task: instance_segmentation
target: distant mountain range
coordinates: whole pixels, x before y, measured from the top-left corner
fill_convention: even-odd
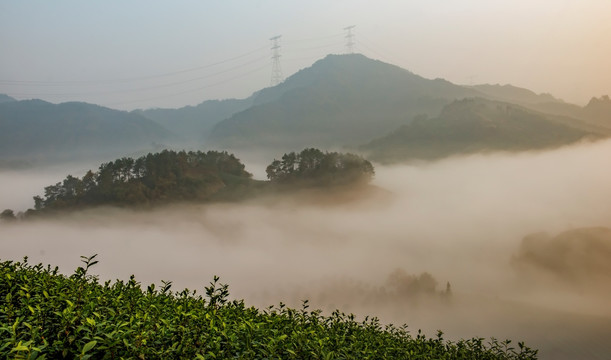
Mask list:
[[[586,106],[582,107],[573,104],[563,103],[544,103],[534,104],[529,107],[543,112],[570,117],[582,120],[595,125],[611,128],[611,100],[606,95],[599,98],[593,97]]]
[[[205,138],[209,136],[214,126],[219,122],[238,112],[245,110],[254,104],[252,98],[244,99],[209,100],[195,106],[188,106],[177,109],[157,109],[137,110],[132,113],[140,114],[152,120],[170,130],[188,142],[203,142]]]
[[[593,139],[609,136],[611,125],[611,101],[608,96],[593,98],[585,108],[566,103],[548,94],[536,94],[530,90],[508,85],[459,86],[442,79],[429,80],[398,67],[357,54],[344,55],[330,55],[291,76],[279,85],[261,90],[246,99],[213,100],[177,109],[153,109],[125,112],[82,103],[51,104],[40,100],[17,101],[7,95],[0,95],[0,165],[35,159],[66,158],[91,155],[116,157],[131,151],[150,149],[153,143],[178,146],[187,143],[209,148],[236,151],[271,151],[278,154],[301,150],[306,147],[361,149],[379,161],[402,161],[417,158],[436,158],[453,154],[485,150],[525,150],[560,146],[586,138]]]
[[[533,110],[546,113],[574,118],[595,125],[611,128],[611,100],[608,95],[602,96],[599,98],[593,97],[587,105],[583,107],[565,102],[555,98],[549,94],[536,94],[529,90],[508,85],[477,85],[470,87],[483,93],[488,99],[498,100],[518,104]]]
[[[307,146],[360,148],[369,152],[377,160],[390,155],[393,161],[409,160],[417,157],[436,158],[459,152],[469,152],[483,150],[526,150],[561,146],[585,138],[595,139],[608,136],[611,128],[611,102],[608,97],[593,100],[585,107],[568,104],[548,94],[537,94],[529,90],[509,85],[491,85],[459,86],[441,79],[429,80],[395,66],[354,54],[350,55],[330,55],[288,78],[280,85],[262,90],[254,96],[253,106],[218,123],[208,138],[210,145],[233,149],[267,149],[296,150]],[[511,112],[493,111],[480,112],[485,108],[496,109],[497,105]],[[471,102],[455,102],[462,99],[478,99]],[[421,120],[409,127],[415,117]]]
[[[70,102],[57,105],[40,100],[25,100],[0,103],[0,165],[39,164],[61,161],[81,160],[88,157],[119,156],[129,152],[153,148],[156,144],[177,139],[171,132],[144,116],[106,108],[85,103]]]

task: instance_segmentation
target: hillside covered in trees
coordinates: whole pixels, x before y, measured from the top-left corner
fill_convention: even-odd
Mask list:
[[[25,213],[31,215],[37,213],[62,210],[73,210],[98,206],[141,207],[180,202],[237,201],[260,195],[284,194],[288,191],[312,187],[321,188],[367,184],[375,174],[372,164],[358,155],[333,152],[324,152],[318,149],[308,148],[299,153],[284,154],[281,160],[275,160],[266,168],[269,181],[255,180],[245,169],[245,165],[231,153],[215,151],[164,151],[135,159],[127,157],[101,164],[97,171],[89,171],[81,178],[69,175],[62,181],[44,188],[44,196],[34,196],[34,208]],[[7,209],[2,213],[0,220],[14,218],[13,210]]]
[[[324,153],[316,148],[308,148],[299,153],[291,152],[283,155],[282,160],[275,160],[266,168],[267,178],[274,183],[281,184],[287,184],[292,186],[299,185],[331,186],[356,183],[366,183],[370,181],[374,174],[374,169],[371,163],[360,156],[352,154],[344,154],[336,152],[330,152]]]
[[[561,116],[545,114],[512,104],[480,98],[472,98],[456,101],[446,106],[438,117],[430,118],[424,115],[415,117],[412,122],[397,129],[386,136],[379,138],[360,147],[373,160],[389,163],[420,159],[433,160],[453,155],[495,151],[521,151],[550,149],[582,141],[602,139],[611,134],[609,129]]]
[[[159,153],[146,155],[137,159],[123,158],[102,164],[96,172],[88,171],[82,178],[67,176],[63,181],[44,188],[44,197],[34,196],[36,210],[51,210],[106,205],[122,206],[145,205],[183,201],[204,201],[220,193],[247,183],[251,180],[251,174],[244,170],[245,166],[234,156],[225,152],[211,151],[205,152],[165,151]]]

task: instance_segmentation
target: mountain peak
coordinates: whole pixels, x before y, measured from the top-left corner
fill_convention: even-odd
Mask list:
[[[282,84],[259,91],[254,98],[254,106],[217,124],[208,139],[214,144],[232,148],[261,147],[293,152],[304,146],[330,147],[335,146],[356,145],[377,136],[382,136],[397,127],[410,121],[413,116],[419,114],[437,115],[442,107],[455,99],[480,95],[478,91],[462,87],[441,79],[429,80],[396,66],[368,58],[360,54],[329,55],[286,79]]]
[[[604,95],[599,98],[593,97],[586,106],[586,108],[589,107],[603,105],[607,105],[611,104],[611,100],[609,96],[610,95]]]
[[[281,83],[275,86],[263,89],[258,92],[254,95],[254,104],[262,104],[277,100],[281,96],[286,93],[295,89],[301,88],[305,88],[322,84],[371,81],[375,81],[374,77],[386,77],[388,72],[392,73],[391,78],[398,76],[402,77],[408,75],[416,76],[407,71],[394,65],[388,64],[378,60],[371,59],[361,54],[330,54],[325,57],[315,62],[310,66],[300,70],[287,78]]]
[[[0,103],[12,102],[17,101],[17,100],[5,94],[0,94]]]
[[[586,114],[593,118],[599,119],[599,120],[603,126],[611,127],[609,120],[611,117],[611,100],[608,95],[604,95],[599,98],[593,97],[589,102],[583,109]]]

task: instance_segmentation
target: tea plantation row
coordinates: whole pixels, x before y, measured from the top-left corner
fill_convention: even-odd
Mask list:
[[[227,286],[219,284],[217,278],[206,287],[204,297],[188,290],[173,293],[170,282],[163,282],[159,290],[153,284],[144,289],[132,276],[129,280],[100,283],[96,277],[89,274],[90,267],[96,263],[93,257],[83,259],[85,264],[68,277],[59,273],[56,267],[29,264],[26,257],[22,262],[0,261],[0,357],[7,359],[77,359],[360,359],[535,359],[538,353],[520,343],[514,349],[510,341],[474,339],[453,342],[444,340],[440,334],[435,338],[428,338],[419,333],[413,336],[404,327],[382,326],[376,318],[358,322],[354,317],[337,311],[329,316],[323,316],[320,311],[309,311],[306,301],[300,311],[281,305],[261,310],[245,306],[244,301],[230,301]]]

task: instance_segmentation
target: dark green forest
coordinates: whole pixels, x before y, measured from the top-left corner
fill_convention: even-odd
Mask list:
[[[206,200],[230,187],[238,187],[251,180],[251,174],[244,170],[245,166],[233,155],[226,152],[211,151],[205,152],[182,151],[178,152],[166,150],[158,153],[145,155],[137,159],[126,157],[102,164],[96,172],[90,170],[81,178],[69,175],[61,182],[44,188],[44,197],[34,196],[35,210],[47,210],[70,209],[100,205],[126,206],[124,205],[144,205],[183,201],[201,201]]]
[[[328,186],[356,183],[356,182],[367,183],[371,180],[374,174],[374,169],[372,164],[360,156],[348,153],[344,154],[336,152],[327,152],[325,153],[318,149],[312,148],[308,148],[299,153],[291,152],[283,155],[282,160],[274,160],[266,169],[267,177],[274,183],[296,185],[305,185]]]
[[[101,164],[96,172],[90,170],[82,177],[68,176],[62,181],[44,188],[44,195],[34,197],[34,209],[30,209],[25,213],[27,217],[67,210],[76,210],[98,206],[111,206],[144,208],[164,204],[186,202],[203,203],[213,201],[240,201],[262,195],[288,195],[294,190],[315,187],[319,189],[345,187],[369,183],[375,173],[372,163],[357,155],[332,152],[324,152],[318,149],[309,148],[297,153],[293,152],[283,155],[281,160],[275,160],[266,168],[268,181],[254,180],[241,161],[232,154],[222,151],[174,151],[166,150],[134,159],[127,157]],[[12,209],[6,209],[0,215],[0,221],[10,221],[16,219]]]

